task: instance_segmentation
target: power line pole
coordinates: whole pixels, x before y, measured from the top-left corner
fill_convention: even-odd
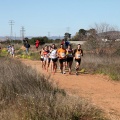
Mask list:
[[[48,32],[48,40],[50,37],[50,32]]]
[[[23,42],[24,38],[24,34],[25,30],[23,26],[22,26],[21,30],[22,40]]]
[[[12,26],[14,25],[14,21],[13,20],[9,20],[9,25],[11,26],[10,39],[12,42],[13,32]]]
[[[70,28],[70,27],[67,27],[67,31],[69,34]]]

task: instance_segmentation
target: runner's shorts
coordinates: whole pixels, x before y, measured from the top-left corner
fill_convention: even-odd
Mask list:
[[[57,62],[58,58],[51,58],[52,62]]]
[[[73,61],[73,57],[69,57],[65,60],[68,62],[72,62]]]
[[[59,59],[60,64],[63,64],[61,63],[66,62],[66,59]]]
[[[75,61],[79,63],[80,66],[81,60],[81,59],[75,59]]]
[[[40,58],[41,61],[44,61],[44,58]]]

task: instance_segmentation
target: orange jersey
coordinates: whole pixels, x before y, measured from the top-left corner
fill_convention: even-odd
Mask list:
[[[59,58],[63,59],[66,58],[66,50],[62,48],[59,48],[57,52],[59,57]]]

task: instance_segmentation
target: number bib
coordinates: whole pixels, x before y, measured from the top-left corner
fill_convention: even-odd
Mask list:
[[[76,54],[76,58],[81,58],[81,55],[80,54]]]
[[[72,54],[68,54],[68,57],[73,57],[73,55]]]
[[[65,53],[61,53],[61,57],[65,57]]]

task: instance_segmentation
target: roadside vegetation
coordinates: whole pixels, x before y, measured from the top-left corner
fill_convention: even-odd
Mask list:
[[[104,118],[102,112],[94,106],[94,107],[86,101],[84,99],[69,95],[62,89],[59,89],[52,79],[51,81],[50,77],[47,77],[37,73],[36,70],[35,70],[30,67],[23,64],[19,61],[6,57],[4,58],[0,58],[0,69],[0,119],[3,120],[55,120],[106,120],[105,116]]]

